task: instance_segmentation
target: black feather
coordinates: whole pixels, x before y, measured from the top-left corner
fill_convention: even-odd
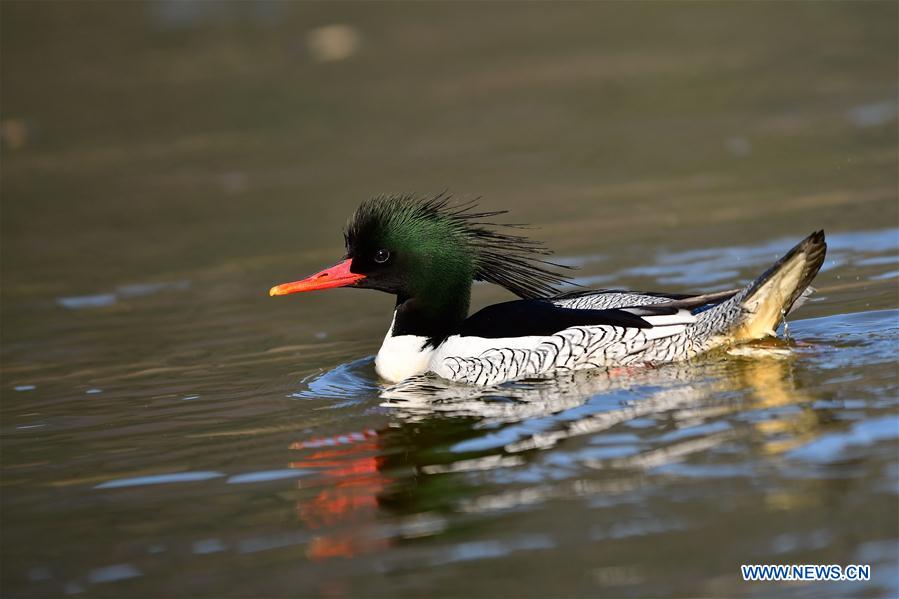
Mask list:
[[[631,311],[616,309],[597,310],[561,308],[545,300],[518,300],[489,306],[477,312],[464,321],[459,332],[460,336],[474,336],[486,338],[502,338],[528,336],[547,336],[572,327],[605,325],[629,328],[653,328],[652,324]],[[667,311],[653,311],[646,314],[651,315],[659,313],[674,313]]]

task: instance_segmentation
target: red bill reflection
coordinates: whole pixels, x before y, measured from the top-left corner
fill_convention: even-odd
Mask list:
[[[314,498],[298,502],[297,515],[316,535],[307,549],[309,559],[327,559],[339,557],[351,557],[383,549],[390,545],[390,540],[378,528],[378,498],[392,481],[381,473],[382,458],[380,454],[378,433],[370,428],[364,431],[320,439],[297,442],[290,445],[291,450],[315,450],[301,460],[290,462],[289,467],[319,471],[319,477],[315,484],[323,487]],[[301,487],[309,483],[302,482]]]

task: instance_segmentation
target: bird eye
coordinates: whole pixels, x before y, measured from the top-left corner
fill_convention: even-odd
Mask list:
[[[385,249],[381,249],[376,252],[374,259],[375,262],[381,264],[385,263],[389,260],[390,256],[389,250]]]

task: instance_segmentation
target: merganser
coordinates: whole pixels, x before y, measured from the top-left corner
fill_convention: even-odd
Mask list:
[[[377,375],[393,383],[429,373],[457,382],[486,386],[519,379],[545,377],[564,371],[658,364],[685,360],[720,347],[774,335],[785,315],[798,306],[811,290],[809,286],[824,261],[826,245],[823,231],[816,231],[799,243],[757,279],[742,289],[697,295],[586,289],[560,294],[556,286],[569,280],[554,268],[559,266],[542,258],[550,253],[541,243],[499,230],[519,225],[498,225],[488,220],[507,211],[478,211],[474,202],[454,204],[446,194],[421,199],[410,195],[382,195],[363,202],[349,220],[344,233],[346,254],[340,263],[299,281],[271,287],[270,296],[340,287],[376,289],[397,296],[393,319],[375,361]],[[523,299],[491,305],[468,317],[472,281],[487,281],[501,286]]]

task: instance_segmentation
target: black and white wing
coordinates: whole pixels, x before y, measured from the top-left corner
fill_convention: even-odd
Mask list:
[[[715,304],[728,299],[740,291],[739,288],[725,291],[703,294],[681,294],[627,291],[623,290],[584,290],[560,295],[549,299],[553,304],[563,308],[578,309],[601,310],[651,305],[663,305],[694,310],[703,306]]]
[[[697,319],[689,310],[673,306],[664,307],[648,305],[606,310],[565,308],[544,300],[525,300],[491,306],[469,318],[458,335],[451,336],[438,347],[431,360],[431,370],[440,376],[455,381],[479,385],[492,385],[511,380],[544,376],[556,372],[625,365],[642,360],[640,354],[655,341],[679,335]]]

